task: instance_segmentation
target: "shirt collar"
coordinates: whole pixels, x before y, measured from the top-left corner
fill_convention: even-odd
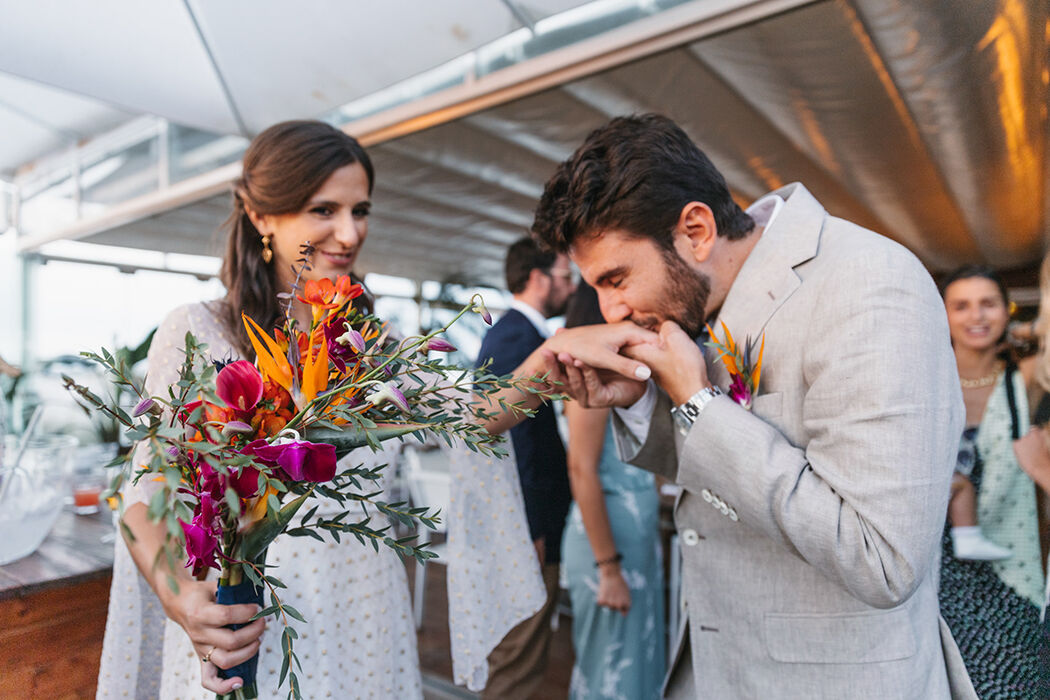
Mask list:
[[[786,201],[779,195],[775,193],[770,193],[762,197],[753,203],[746,211],[752,218],[757,226],[767,229],[772,226],[773,223]]]
[[[541,337],[546,338],[550,337],[550,331],[547,325],[546,318],[536,309],[530,305],[513,297],[510,302],[510,307],[522,313],[535,327]]]

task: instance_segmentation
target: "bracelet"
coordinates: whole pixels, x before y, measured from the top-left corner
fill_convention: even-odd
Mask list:
[[[611,564],[618,563],[623,560],[623,555],[618,552],[615,555],[606,559],[597,561],[595,563],[595,567],[599,568],[603,566]]]

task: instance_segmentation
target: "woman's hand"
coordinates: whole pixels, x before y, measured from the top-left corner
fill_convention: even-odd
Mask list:
[[[606,565],[599,568],[599,581],[597,599],[597,604],[618,612],[626,616],[631,606],[631,598],[629,588],[618,565]]]
[[[231,692],[244,684],[240,677],[223,679],[218,676],[218,670],[232,667],[249,659],[258,652],[265,627],[265,619],[248,622],[260,609],[255,604],[221,605],[215,602],[217,582],[181,579],[179,583],[179,592],[167,591],[162,600],[166,614],[184,629],[201,661],[202,686],[207,690],[220,694]],[[238,630],[226,629],[228,624],[246,624]]]
[[[1013,448],[1019,464],[1037,486],[1045,492],[1050,493],[1050,453],[1044,433],[1047,428],[1033,427],[1028,433],[1013,442]]]

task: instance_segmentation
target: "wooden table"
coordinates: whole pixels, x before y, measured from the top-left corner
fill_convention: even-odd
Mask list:
[[[0,568],[0,698],[94,698],[107,613],[113,557],[113,526],[110,512],[105,509],[97,515],[79,516],[67,510],[60,515],[50,535],[34,554]]]

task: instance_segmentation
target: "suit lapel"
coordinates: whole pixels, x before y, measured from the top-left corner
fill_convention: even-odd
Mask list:
[[[802,283],[795,267],[813,258],[817,253],[822,226],[827,214],[817,200],[799,183],[793,183],[775,191],[785,202],[770,227],[766,230],[751,252],[734,281],[712,328],[720,340],[725,338],[720,324],[724,323],[740,344],[748,337],[756,339],[761,335],[768,321]],[[715,383],[723,385],[728,384],[728,375],[713,349],[705,347],[705,355]]]

